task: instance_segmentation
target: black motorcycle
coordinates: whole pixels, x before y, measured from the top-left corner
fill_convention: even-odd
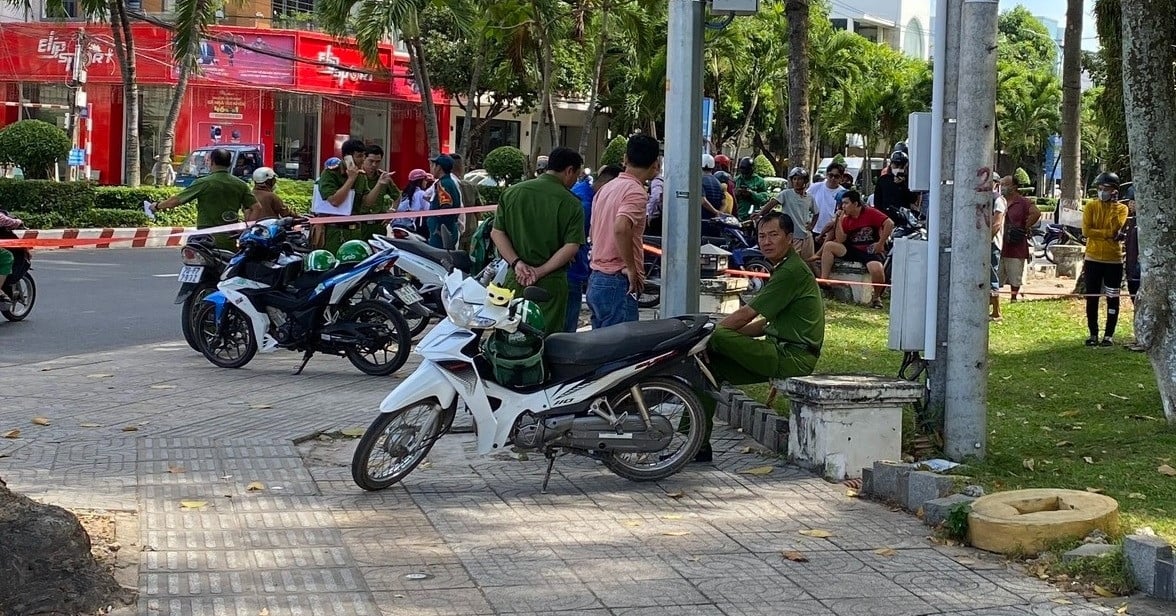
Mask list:
[[[1056,224],[1047,224],[1044,240],[1044,256],[1051,263],[1056,263],[1053,250],[1054,247],[1060,245],[1080,245],[1085,246],[1087,241],[1080,228],[1066,225]]]
[[[31,250],[24,248],[7,248],[14,256],[13,270],[11,274],[6,277],[2,290],[11,300],[11,307],[0,312],[8,321],[20,321],[25,319],[31,312],[35,303],[37,290],[34,280],[30,273],[31,267]],[[0,239],[19,239],[11,229],[0,229]]]

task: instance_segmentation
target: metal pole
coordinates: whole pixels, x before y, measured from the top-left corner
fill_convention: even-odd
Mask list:
[[[969,456],[984,457],[986,452],[986,400],[987,396],[991,237],[993,158],[995,135],[996,49],[998,0],[964,0],[961,21],[959,104],[955,176],[958,182],[953,208],[957,217],[953,225],[951,263],[953,279],[949,295],[952,308],[948,323],[948,338],[951,351],[947,364],[947,390],[945,412],[945,453],[952,459],[961,460]]]
[[[703,3],[699,0],[669,0],[665,129],[665,190],[663,200],[663,242],[661,296],[661,317],[667,317],[697,312],[699,300],[701,216],[701,172],[699,159],[702,148],[702,83]]]
[[[932,320],[928,322],[924,349],[927,360],[932,360],[928,367],[929,411],[933,417],[942,417],[946,401],[947,326],[950,304],[948,296],[951,279],[950,263],[956,141],[956,126],[958,98],[961,0],[937,0],[936,41],[934,64],[934,96],[941,96],[938,115],[933,101],[932,131],[939,131],[932,137],[932,146],[939,148],[938,154],[933,151],[930,203],[931,210],[928,214],[929,249],[928,308],[927,313]]]

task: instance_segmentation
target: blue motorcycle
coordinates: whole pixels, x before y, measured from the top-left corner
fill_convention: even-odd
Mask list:
[[[406,363],[412,341],[405,317],[389,303],[395,290],[386,288],[385,281],[394,279],[390,273],[400,253],[394,248],[382,250],[361,261],[340,264],[327,271],[303,271],[302,258],[287,240],[293,226],[305,219],[262,220],[243,233],[239,240],[240,249],[229,262],[216,291],[206,297],[193,318],[200,349],[205,358],[218,367],[238,368],[247,364],[257,352],[268,353],[281,348],[304,352],[303,360],[295,375],[301,372],[315,352],[347,357],[354,366],[366,374],[381,376],[392,374]],[[374,288],[384,299],[367,299]]]

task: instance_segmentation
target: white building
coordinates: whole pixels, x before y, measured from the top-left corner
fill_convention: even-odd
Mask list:
[[[931,2],[926,0],[848,0],[834,0],[831,4],[830,18],[835,29],[851,31],[876,42],[883,43],[913,58],[928,59],[930,55],[932,22],[931,13]]]

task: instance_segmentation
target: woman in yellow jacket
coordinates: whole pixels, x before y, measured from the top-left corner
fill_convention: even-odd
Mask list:
[[[1113,338],[1117,324],[1120,304],[1119,297],[1123,279],[1123,259],[1120,237],[1128,217],[1128,207],[1116,200],[1120,182],[1117,174],[1106,172],[1095,178],[1099,196],[1085,203],[1083,213],[1083,234],[1088,238],[1084,267],[1087,322],[1090,336],[1086,341],[1086,346],[1113,347]],[[1105,333],[1100,343],[1098,311],[1100,295],[1105,295],[1107,300],[1107,320]]]

